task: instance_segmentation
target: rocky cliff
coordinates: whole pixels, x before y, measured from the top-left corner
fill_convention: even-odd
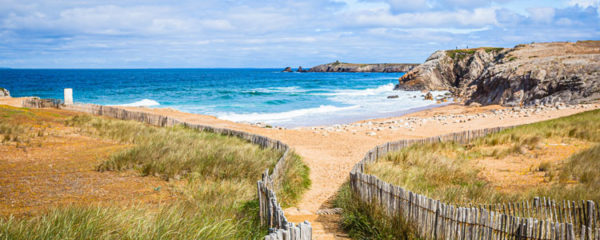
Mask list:
[[[538,104],[552,104],[558,102],[577,103],[600,99],[600,41],[580,41],[575,43],[570,42],[552,43],[538,43],[518,45],[513,48],[485,48],[439,51],[434,53],[422,64],[414,68],[401,78],[396,88],[408,90],[449,90],[456,96],[465,100],[467,104],[474,102],[486,105],[491,104],[500,104],[510,106]]]
[[[332,63],[319,65],[311,68],[308,72],[407,72],[420,64],[396,64],[392,63],[378,64],[364,64],[342,63],[338,61]]]
[[[6,89],[0,87],[0,97],[10,97],[10,92]]]

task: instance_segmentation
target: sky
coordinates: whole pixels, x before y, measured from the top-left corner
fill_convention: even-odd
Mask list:
[[[422,63],[435,50],[487,46],[511,47],[521,43],[559,41],[600,40],[600,0],[339,0],[240,0],[161,1],[153,0],[61,0],[55,1],[0,0],[0,67],[27,68],[233,68],[306,67],[336,61],[363,63]]]

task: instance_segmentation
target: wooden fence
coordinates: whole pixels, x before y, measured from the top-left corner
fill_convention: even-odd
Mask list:
[[[44,99],[35,98],[31,98],[23,100],[23,105],[28,107],[35,108],[58,108],[63,105],[62,104],[62,100],[54,99]]]
[[[307,240],[312,239],[312,227],[308,221],[296,225],[288,222],[281,207],[277,201],[276,195],[276,191],[279,187],[286,167],[286,157],[289,152],[289,146],[280,141],[263,136],[246,132],[224,128],[218,128],[210,126],[185,122],[169,117],[156,114],[126,110],[121,108],[91,104],[72,104],[65,105],[59,100],[31,98],[23,101],[23,107],[39,108],[48,107],[58,108],[125,120],[132,120],[160,127],[168,127],[178,125],[182,125],[189,128],[242,138],[250,142],[266,148],[272,148],[283,152],[283,154],[276,164],[271,174],[267,168],[261,179],[257,183],[257,192],[260,208],[259,212],[261,223],[270,228],[270,234],[264,237],[267,240]]]
[[[430,239],[548,239],[571,240],[575,239],[590,240],[600,240],[600,229],[597,223],[600,219],[598,206],[592,201],[566,201],[558,202],[554,200],[543,198],[536,198],[531,201],[490,205],[470,206],[460,206],[444,203],[393,185],[379,179],[375,176],[363,173],[366,165],[372,163],[389,152],[397,151],[413,144],[421,144],[445,141],[455,141],[461,143],[467,143],[473,139],[498,132],[509,127],[494,128],[460,132],[430,138],[389,142],[378,146],[368,151],[362,160],[354,166],[350,174],[351,189],[363,201],[381,206],[391,217],[401,216],[407,221],[415,226],[419,236]],[[590,189],[591,192],[599,189]]]

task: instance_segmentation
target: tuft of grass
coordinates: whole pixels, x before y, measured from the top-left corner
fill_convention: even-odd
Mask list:
[[[476,51],[476,49],[459,49],[455,50],[447,50],[446,53],[450,58],[455,59],[461,60],[468,56],[473,55]]]
[[[491,47],[480,47],[482,48],[462,49],[450,50],[446,50],[446,55],[453,59],[461,60],[476,53],[477,51],[482,49],[483,50],[487,53],[492,53],[490,52],[496,53],[501,51],[505,48]]]
[[[310,175],[310,170],[308,166],[302,161],[300,156],[292,152],[290,152],[287,156],[284,167],[285,171],[283,175],[284,177],[280,180],[281,186],[277,193],[278,201],[280,201],[283,208],[295,205],[300,199],[303,193],[309,188],[311,184]]]
[[[493,52],[499,52],[503,50],[504,50],[504,48],[496,47],[486,47],[482,48],[488,53]]]
[[[344,230],[348,233],[351,238],[356,239],[418,239],[416,235],[416,227],[405,220],[400,214],[392,217],[387,215],[384,210],[374,204],[366,203],[360,200],[358,196],[351,191],[349,183],[345,183],[340,189],[334,203],[335,207],[344,209],[342,214],[341,225]]]
[[[549,171],[551,168],[551,163],[547,161],[543,161],[545,162],[540,163],[537,169],[538,171],[545,172]]]
[[[588,199],[600,202],[600,194],[588,190],[600,187],[599,161],[600,151],[600,110],[594,110],[560,118],[521,126],[509,129],[474,140],[468,144],[460,144],[452,142],[445,142],[411,146],[394,153],[390,153],[375,163],[367,166],[367,172],[378,176],[383,180],[442,201],[460,204],[497,203],[529,199],[535,196],[545,196],[560,200],[565,199]],[[536,170],[547,172],[545,179],[549,184],[509,193],[502,192],[492,187],[491,183],[479,176],[480,169],[476,163],[478,159],[489,157],[501,159],[511,155],[530,155],[530,150],[542,148],[544,142],[586,142],[595,146],[574,155],[560,164],[541,163]]]

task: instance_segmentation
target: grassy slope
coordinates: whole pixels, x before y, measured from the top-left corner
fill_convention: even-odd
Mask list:
[[[457,56],[459,60],[471,55],[475,53],[477,50],[482,49],[486,51],[487,53],[494,52],[499,52],[503,50],[505,48],[489,47],[483,47],[479,48],[463,49],[450,50],[446,50],[446,55],[453,59],[455,59]]]
[[[589,189],[598,189],[600,185],[600,143],[600,111],[596,110],[558,119],[531,124],[508,130],[479,139],[467,145],[446,142],[412,146],[397,153],[392,153],[369,167],[368,172],[376,175],[384,180],[428,196],[450,202],[490,203],[528,198],[534,196],[549,196],[556,199],[591,199],[600,203],[600,193]],[[509,194],[501,193],[489,186],[490,184],[478,176],[480,169],[473,163],[475,159],[485,157],[502,158],[520,153],[521,148],[534,148],[544,141],[587,141],[592,143],[592,147],[579,152],[558,163],[545,163],[538,165],[538,171],[545,171],[547,184],[524,192]],[[349,184],[345,184],[341,189],[336,200],[336,207],[344,208],[341,226],[355,239],[416,239],[409,233],[414,232],[413,228],[399,217],[389,217],[373,206],[361,202],[349,189]]]
[[[111,156],[96,168],[101,171],[109,171],[135,169],[142,175],[153,175],[160,176],[166,180],[184,178],[188,183],[179,188],[181,199],[172,204],[163,205],[157,210],[139,206],[131,208],[86,206],[59,208],[40,216],[16,219],[11,217],[0,219],[0,239],[192,239],[243,239],[260,238],[266,233],[266,229],[259,228],[257,221],[258,204],[255,198],[255,184],[263,170],[274,166],[282,153],[268,149],[264,149],[240,139],[178,127],[168,128],[158,128],[135,122],[109,119],[82,115],[67,119],[66,124],[78,128],[81,134],[118,141],[134,146]],[[293,204],[309,184],[308,169],[297,155],[290,153],[290,163],[286,172],[288,181],[284,182],[281,200],[283,205]],[[0,127],[0,132],[4,137],[17,142],[31,134],[25,127],[4,120]],[[2,110],[0,115],[7,118],[27,116],[29,112],[12,109]]]
[[[600,139],[600,111],[596,110],[558,119],[531,124],[503,131],[474,141],[466,145],[449,142],[412,146],[396,153],[391,153],[379,162],[368,167],[368,172],[378,176],[386,181],[446,202],[461,203],[495,203],[525,199],[530,199],[536,195],[550,197],[560,200],[565,199],[590,199],[600,203],[600,192],[586,190],[600,187],[600,178],[596,178],[598,171],[594,167],[599,165],[597,155]],[[544,183],[531,188],[519,191],[507,192],[491,187],[491,183],[479,176],[480,169],[475,160],[487,158],[503,159],[525,155],[539,148],[543,149],[546,142],[556,142],[560,143],[581,142],[591,145],[592,147],[561,161],[542,164],[532,171],[545,171]]]

